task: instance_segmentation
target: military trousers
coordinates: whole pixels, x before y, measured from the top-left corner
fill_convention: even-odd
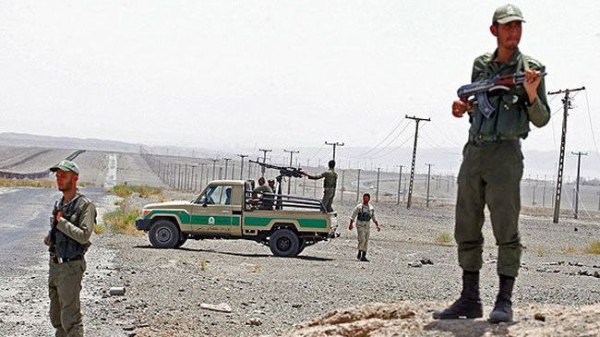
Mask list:
[[[487,204],[489,211],[492,228],[498,249],[497,272],[501,275],[516,277],[518,273],[522,249],[518,225],[518,221],[520,209],[520,182],[523,172],[523,158],[519,140],[508,140],[489,144],[467,144],[463,151],[463,159],[458,178],[458,190],[456,208],[455,239],[458,246],[458,258],[460,267],[466,271],[479,271],[482,266],[482,258],[484,238],[482,232],[484,221],[484,209]]]
[[[49,288],[50,306],[49,313],[51,323],[56,330],[55,337],[81,337],[84,335],[83,324],[80,301],[80,293],[83,274],[86,268],[86,263],[84,259],[80,260],[72,261],[58,264],[51,260],[49,266],[49,277],[48,282]]]
[[[357,233],[358,239],[358,250],[366,252],[367,251],[369,236],[370,238],[370,221],[362,221],[358,220],[356,224]]]
[[[327,211],[328,212],[332,212],[334,211],[332,207],[333,201],[335,194],[335,188],[325,188],[323,193],[323,197],[322,201]]]

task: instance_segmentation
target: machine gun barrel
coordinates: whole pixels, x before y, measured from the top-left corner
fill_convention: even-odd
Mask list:
[[[249,162],[257,164],[260,166],[267,168],[279,170],[280,176],[295,177],[300,178],[304,175],[302,170],[303,169],[289,166],[280,166],[264,163],[257,161],[249,160]]]

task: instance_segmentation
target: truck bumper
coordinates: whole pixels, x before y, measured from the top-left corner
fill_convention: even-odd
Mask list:
[[[149,230],[150,226],[150,219],[137,218],[135,222],[136,229],[138,230],[142,230],[146,231]]]

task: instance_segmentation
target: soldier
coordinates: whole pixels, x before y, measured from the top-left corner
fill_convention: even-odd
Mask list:
[[[264,177],[260,177],[258,181],[259,186],[254,189],[252,194],[253,202],[259,204],[258,208],[266,210],[273,208],[273,197],[263,195],[266,193],[273,193],[273,191],[270,187],[265,184],[266,181]],[[258,198],[260,193],[260,199]]]
[[[272,193],[277,193],[276,189],[275,180],[273,179],[269,179],[268,181],[268,185],[271,189],[274,192]]]
[[[375,210],[372,205],[369,204],[370,198],[370,194],[366,192],[363,196],[363,202],[357,205],[351,217],[350,223],[348,228],[352,231],[354,221],[358,219],[356,225],[358,240],[358,251],[357,258],[358,260],[368,262],[367,256],[367,247],[370,234],[370,221],[372,220],[375,224],[377,231],[382,230],[375,216]]]
[[[323,185],[324,189],[322,201],[325,207],[327,212],[334,212],[332,207],[333,199],[335,195],[336,188],[338,175],[335,171],[335,161],[331,159],[328,163],[329,170],[322,173],[318,175],[313,176],[303,172],[304,175],[310,179],[315,180],[325,178]]]
[[[487,53],[475,59],[472,74],[472,82],[489,79],[494,76],[524,72],[524,82],[488,98],[495,110],[490,114],[484,114],[479,105],[458,100],[453,102],[453,115],[460,116],[468,111],[470,120],[469,140],[463,151],[463,161],[459,172],[455,227],[455,239],[457,243],[459,264],[463,271],[462,281],[463,285],[460,298],[444,310],[434,312],[433,317],[437,319],[476,318],[483,316],[479,290],[479,274],[482,264],[484,210],[486,203],[490,213],[492,227],[498,248],[497,271],[499,278],[499,290],[493,310],[490,314],[490,322],[495,323],[512,321],[512,295],[514,283],[518,273],[522,248],[518,226],[520,207],[520,182],[523,172],[523,157],[520,146],[520,140],[526,138],[530,130],[529,121],[538,127],[546,126],[550,117],[543,78],[540,74],[541,63],[521,53],[518,47],[521,38],[523,17],[520,9],[513,5],[504,5],[495,10],[490,31],[497,41],[497,48],[494,53]]]
[[[62,197],[55,205],[51,219],[52,225],[50,232],[44,239],[44,243],[49,247],[50,256],[48,281],[50,302],[49,312],[51,323],[56,330],[55,336],[83,336],[83,326],[80,302],[80,295],[82,278],[86,268],[86,262],[84,256],[90,244],[89,240],[96,222],[96,209],[94,204],[87,198],[78,192],[77,183],[79,176],[79,168],[73,161],[63,160],[49,170],[55,172],[57,187],[62,193]]]

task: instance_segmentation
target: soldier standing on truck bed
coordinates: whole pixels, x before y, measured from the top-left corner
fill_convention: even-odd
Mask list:
[[[322,201],[324,205],[327,212],[334,212],[332,205],[335,194],[337,183],[338,174],[335,171],[335,161],[331,159],[328,163],[329,170],[322,173],[318,175],[313,176],[303,172],[304,175],[310,179],[315,180],[319,179],[324,178],[324,182],[323,185],[324,189]]]

